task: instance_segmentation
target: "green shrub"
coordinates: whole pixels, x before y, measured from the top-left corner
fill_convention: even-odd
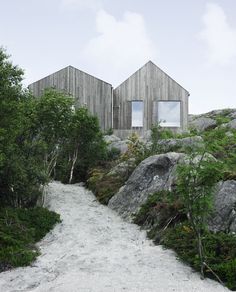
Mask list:
[[[148,236],[152,239],[157,243],[159,242],[161,235],[162,230],[174,225],[181,221],[186,219],[186,215],[182,212],[183,206],[182,202],[178,198],[176,193],[164,190],[150,195],[148,199],[145,204],[143,204],[139,211],[135,214],[133,222],[148,229]]]
[[[219,128],[210,131],[206,131],[203,136],[204,141],[206,146],[206,151],[210,153],[219,160],[224,163],[223,164],[222,171],[224,171],[229,174],[227,175],[226,176],[230,176],[231,171],[233,173],[235,172],[236,164],[236,130],[231,129],[230,134],[229,136],[228,129],[224,128]]]
[[[203,243],[207,265],[205,272],[205,276],[216,279],[212,271],[224,282],[229,289],[236,290],[236,236],[232,234],[218,233],[214,234],[210,232],[205,232],[203,238]],[[189,225],[185,222],[176,226],[172,228],[167,229],[162,237],[161,243],[168,248],[175,250],[179,258],[190,265],[197,270],[200,271],[200,259],[198,255],[196,239],[194,233]]]
[[[60,222],[60,216],[54,212],[48,210],[44,208],[38,207],[37,208],[25,209],[1,208],[0,211],[0,271],[2,267],[13,267],[29,265],[39,254],[39,253],[34,244],[45,236],[53,227],[56,223]]]
[[[138,135],[135,133],[131,133],[133,134],[129,137],[128,138],[128,150],[124,153],[121,156],[120,160],[125,161],[132,159],[136,160],[135,161],[136,166],[137,165],[151,154],[149,152],[147,149],[145,143],[140,140]]]
[[[100,203],[107,205],[109,201],[116,193],[125,182],[128,178],[129,174],[121,176],[117,175],[107,175],[108,169],[102,169],[96,168],[91,171],[90,172],[90,176],[88,180],[87,179],[87,184],[88,188],[92,190]]]
[[[106,160],[111,161],[117,160],[120,156],[121,155],[121,151],[118,149],[114,147],[111,148],[111,149],[107,151]]]

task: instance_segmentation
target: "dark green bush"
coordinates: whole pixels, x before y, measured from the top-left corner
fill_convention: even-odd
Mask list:
[[[60,222],[60,216],[54,212],[48,210],[44,208],[39,207],[35,208],[27,209],[0,208],[0,269],[6,267],[11,267],[24,266],[29,264],[40,254],[35,247],[34,244],[45,236],[53,227],[56,223]]]
[[[232,234],[218,233],[214,234],[210,232],[206,232],[203,237],[203,243],[205,254],[205,260],[208,266],[205,271],[205,275],[211,278],[216,279],[211,270],[225,283],[227,287],[233,290],[236,290],[236,236]],[[161,243],[167,247],[175,250],[179,258],[185,262],[189,263],[193,267],[200,272],[200,260],[198,256],[197,246],[196,239],[192,230],[187,222],[178,225],[173,228],[166,229],[162,237]]]
[[[130,174],[128,172],[126,176],[125,175],[121,176],[117,175],[107,175],[107,173],[108,169],[95,168],[90,172],[90,176],[88,180],[87,181],[87,185],[89,189],[93,191],[99,202],[105,205],[107,205],[109,201],[116,193],[125,182]]]
[[[138,213],[134,217],[134,223],[138,224],[138,225],[147,227],[150,229],[158,227],[159,231],[168,224],[175,223],[183,217],[182,210],[183,206],[175,193],[164,190],[151,194],[145,204],[144,203]]]

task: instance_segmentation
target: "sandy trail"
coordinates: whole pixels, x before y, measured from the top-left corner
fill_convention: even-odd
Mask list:
[[[39,244],[42,255],[30,267],[20,268],[0,274],[0,292],[27,291],[48,292],[46,291],[65,292],[116,292],[120,291],[137,292],[162,292],[176,291],[180,292],[221,291],[230,291],[216,282],[209,280],[200,280],[199,274],[194,272],[188,267],[176,260],[173,252],[163,249],[159,246],[154,246],[145,236],[145,232],[139,230],[138,226],[124,222],[110,209],[97,203],[92,193],[77,185],[64,185],[53,181],[49,186],[48,202],[51,209],[61,214],[63,222],[55,227]]]

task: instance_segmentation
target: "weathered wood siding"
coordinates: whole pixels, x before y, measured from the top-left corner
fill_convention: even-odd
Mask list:
[[[181,86],[153,63],[150,61],[141,68],[114,90],[114,110],[113,125],[114,129],[117,129],[116,133],[120,136],[119,132],[123,130],[130,130],[134,131],[136,129],[131,129],[131,122],[132,116],[130,102],[137,100],[141,100],[144,102],[143,125],[143,129],[137,129],[137,131],[145,131],[151,128],[152,125],[158,121],[157,110],[157,101],[181,101],[181,127],[177,129],[173,128],[176,131],[180,130],[183,131],[187,130],[188,114],[188,99],[189,93]]]
[[[41,96],[46,88],[53,88],[71,95],[75,98],[77,107],[87,107],[90,112],[98,117],[101,128],[104,130],[110,129],[112,126],[112,87],[110,84],[90,75],[71,66],[65,68],[29,85],[29,89],[32,91],[35,96]]]

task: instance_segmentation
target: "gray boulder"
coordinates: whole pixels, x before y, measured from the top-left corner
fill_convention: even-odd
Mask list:
[[[236,129],[236,119],[233,119],[233,120],[228,123],[227,122],[227,127],[232,129]]]
[[[128,150],[128,140],[119,140],[121,141],[116,141],[112,142],[108,145],[108,149],[111,150],[113,148],[118,149],[122,155],[124,153]]]
[[[135,165],[135,159],[132,158],[126,161],[123,161],[115,166],[116,167],[113,167],[107,175],[108,176],[114,176],[125,177],[130,174],[130,172],[134,169]]]
[[[108,150],[112,150],[110,149],[114,148],[119,150],[121,154],[125,153],[128,149],[128,140],[122,140],[118,137],[114,135],[105,135],[104,138],[105,141],[108,145]]]
[[[198,117],[198,118],[190,120],[189,125],[189,127],[196,129],[198,131],[203,131],[208,129],[213,128],[217,126],[217,122],[214,119],[205,117]]]
[[[185,154],[179,153],[172,152],[164,154],[151,156],[146,159],[139,164],[130,177],[126,183],[119,191],[115,196],[113,196],[109,202],[108,206],[120,214],[122,217],[130,220],[133,214],[137,212],[144,203],[145,203],[149,196],[155,192],[163,190],[171,190],[175,184],[176,178],[176,165],[185,158]]]
[[[105,135],[104,138],[105,142],[109,144],[115,142],[117,142],[121,140],[120,138],[114,135]]]
[[[160,146],[163,151],[168,152],[172,151],[176,151],[176,149],[188,147],[196,148],[200,148],[204,146],[204,141],[202,137],[198,136],[193,136],[195,137],[188,137],[180,139],[165,139],[158,141],[157,145]]]
[[[229,117],[233,118],[231,119],[236,119],[236,109],[228,115],[230,116]]]
[[[214,211],[209,220],[209,229],[215,232],[221,231],[232,232],[236,232],[236,180],[229,180],[227,181],[217,183],[217,188],[214,197]]]

